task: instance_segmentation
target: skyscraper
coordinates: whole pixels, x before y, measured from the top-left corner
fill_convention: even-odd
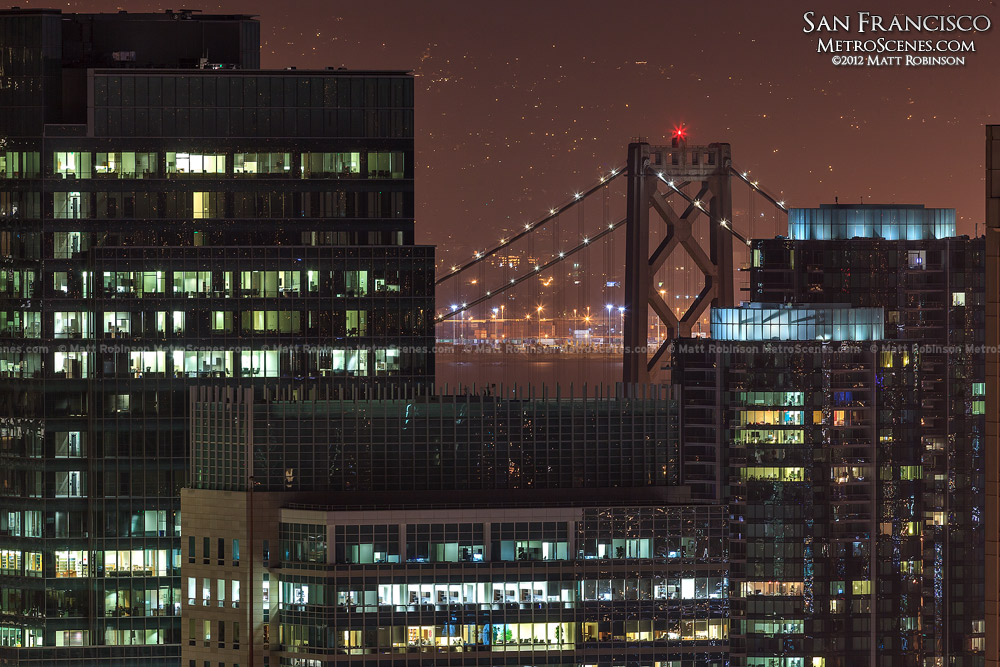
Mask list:
[[[259,71],[259,26],[252,17],[192,13],[88,15],[44,10],[0,11],[4,79],[0,91],[0,237],[5,265],[0,275],[0,401],[0,495],[0,659],[9,664],[178,664],[180,635],[180,488],[186,479],[188,386],[237,382],[266,393],[352,395],[431,378],[433,251],[413,244],[413,79],[405,72]]]
[[[679,341],[674,378],[689,399],[682,409],[681,426],[719,454],[721,495],[732,504],[733,664],[782,667],[850,665],[981,664],[985,641],[982,581],[985,387],[982,349],[983,241],[954,236],[954,212],[913,206],[828,206],[790,211],[789,238],[754,241],[750,304],[712,311],[712,341]],[[706,420],[722,426],[715,432],[706,431]]]
[[[985,465],[987,502],[985,514],[986,530],[985,593],[987,602],[986,633],[986,663],[991,667],[1000,666],[1000,503],[1000,413],[1000,301],[1000,125],[987,125],[986,130],[986,272],[985,344],[987,349],[986,360],[986,446]]]

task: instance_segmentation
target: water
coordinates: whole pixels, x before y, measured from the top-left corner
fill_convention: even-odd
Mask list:
[[[603,384],[612,386],[622,380],[622,360],[620,354],[608,353],[577,354],[561,352],[534,352],[498,351],[440,352],[436,355],[437,385],[442,388],[447,383],[451,388],[458,385],[479,387],[494,385],[527,387],[554,386],[558,384],[568,393],[571,383],[576,393],[581,392],[584,383],[592,387]]]

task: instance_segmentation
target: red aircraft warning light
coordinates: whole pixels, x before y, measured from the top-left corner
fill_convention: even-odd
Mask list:
[[[675,126],[672,133],[672,140],[671,142],[673,147],[677,147],[679,143],[686,142],[687,137],[688,133],[687,129],[682,125],[678,126]]]

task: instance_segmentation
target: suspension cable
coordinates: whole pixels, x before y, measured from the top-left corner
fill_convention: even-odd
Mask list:
[[[622,164],[612,169],[610,175],[601,177],[598,182],[585,191],[575,194],[573,198],[561,205],[551,209],[547,215],[533,223],[526,223],[523,230],[509,238],[505,238],[496,246],[488,250],[474,253],[474,258],[464,264],[452,266],[448,273],[439,277],[435,281],[435,286],[458,275],[464,271],[514,243],[577,204],[590,195],[606,186],[624,173],[626,165]]]
[[[469,302],[456,306],[444,314],[435,317],[435,323],[441,322],[467,311],[475,306],[507,291],[527,280],[534,278],[561,261],[590,246],[590,244],[608,235],[626,223],[626,217],[618,221],[610,224],[592,237],[586,237],[576,246],[567,251],[560,252],[558,256],[543,264],[536,265],[533,270],[511,280],[495,289],[488,291],[483,295]]]
[[[777,199],[771,195],[763,188],[759,185],[759,181],[751,180],[749,176],[749,171],[741,171],[731,165],[730,169],[731,173],[742,180],[755,191],[760,194],[773,205],[783,212],[788,212],[784,201]]]
[[[733,228],[731,222],[721,218],[713,217],[710,212],[706,210],[702,202],[693,198],[679,188],[672,180],[668,180],[661,172],[657,172],[656,176],[676,193],[678,194],[706,216],[712,221],[726,229],[733,236],[748,246],[750,245],[750,241],[745,237]]]

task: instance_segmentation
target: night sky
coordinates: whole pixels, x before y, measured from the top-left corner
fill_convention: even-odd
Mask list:
[[[625,145],[636,135],[658,143],[680,122],[690,129],[691,143],[730,142],[736,166],[748,169],[792,206],[814,206],[824,202],[918,203],[958,209],[960,233],[971,233],[984,216],[983,124],[1000,121],[1000,27],[964,36],[977,42],[964,67],[908,68],[838,68],[816,50],[817,34],[803,34],[803,11],[841,15],[866,10],[889,16],[893,10],[911,14],[986,14],[999,23],[1000,14],[994,2],[730,2],[549,2],[512,0],[503,3],[381,0],[374,2],[264,1],[160,4],[149,2],[54,2],[20,0],[21,7],[57,7],[65,11],[161,11],[167,7],[259,15],[262,28],[262,65],[269,68],[339,66],[412,70],[417,76],[417,242],[479,247],[496,238],[498,229],[531,220],[625,158]]]

